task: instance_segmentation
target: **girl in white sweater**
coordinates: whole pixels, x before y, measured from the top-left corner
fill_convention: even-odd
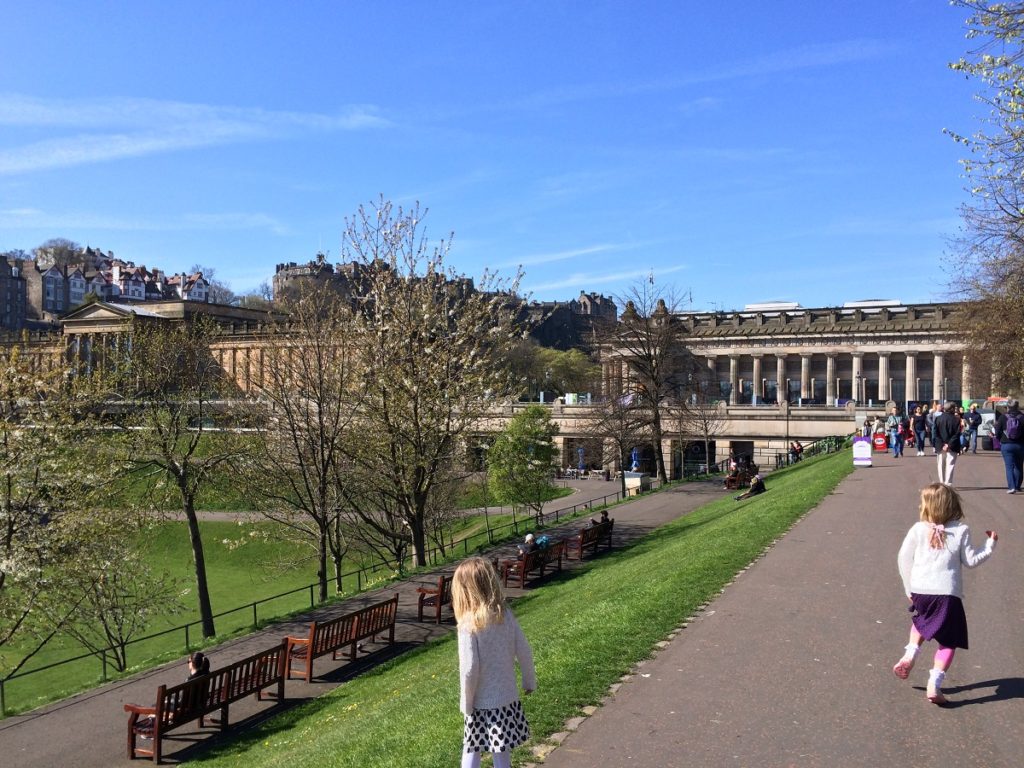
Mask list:
[[[914,615],[904,656],[894,666],[893,673],[902,680],[908,677],[923,641],[934,639],[939,644],[929,676],[927,699],[936,704],[947,703],[940,687],[957,648],[969,648],[966,618],[963,606],[962,566],[975,567],[991,555],[998,537],[994,531],[986,531],[988,537],[983,548],[977,551],[972,547],[969,528],[962,522],[963,514],[960,496],[950,487],[936,482],[921,491],[920,520],[908,532],[899,551],[898,562],[901,578]]]
[[[460,670],[460,708],[465,720],[462,768],[479,768],[483,750],[492,753],[494,768],[511,768],[511,750],[530,739],[529,727],[519,697],[514,664],[519,663],[524,691],[528,694],[536,689],[536,676],[530,647],[515,617],[505,602],[498,576],[490,562],[482,558],[469,558],[455,570],[452,585],[453,608],[458,625],[458,639]]]

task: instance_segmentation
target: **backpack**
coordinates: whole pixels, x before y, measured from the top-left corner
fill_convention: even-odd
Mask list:
[[[1020,439],[1021,435],[1021,421],[1019,413],[1014,414],[1006,413],[1006,425],[1004,431],[1004,437],[1009,440],[1016,441]]]

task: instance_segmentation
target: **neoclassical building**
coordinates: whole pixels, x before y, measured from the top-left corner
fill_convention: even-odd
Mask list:
[[[909,401],[974,399],[988,396],[987,383],[979,384],[964,356],[964,342],[958,336],[951,321],[956,304],[901,305],[897,300],[852,302],[838,308],[805,309],[795,304],[750,304],[741,312],[687,312],[674,316],[684,329],[681,342],[694,355],[705,360],[719,386],[720,397],[730,405],[787,403],[805,405],[841,406],[851,401],[861,405],[884,404],[891,400],[902,407]],[[612,352],[603,361],[603,392],[613,392],[622,379],[629,376],[629,360]]]

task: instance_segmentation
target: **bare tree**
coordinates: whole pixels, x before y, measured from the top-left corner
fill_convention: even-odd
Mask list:
[[[352,342],[358,353],[361,376],[360,437],[350,445],[350,458],[358,470],[363,493],[353,499],[359,514],[371,525],[377,525],[375,514],[384,511],[401,521],[401,528],[389,532],[411,544],[417,566],[425,563],[432,499],[465,474],[459,445],[470,429],[492,405],[511,395],[513,382],[506,365],[506,354],[520,333],[516,325],[520,301],[513,295],[519,277],[507,284],[486,273],[478,285],[446,267],[449,242],[430,248],[421,229],[424,212],[417,207],[407,212],[382,199],[347,222],[342,246],[347,260],[357,262],[362,273],[363,295],[352,298],[358,306]]]
[[[216,323],[202,315],[186,323],[176,324],[134,317],[125,344],[105,351],[105,367],[122,414],[116,423],[121,427],[119,461],[136,472],[150,472],[167,482],[168,497],[175,500],[187,523],[193,556],[198,604],[204,637],[214,636],[215,630],[206,572],[204,548],[196,510],[197,497],[219,468],[237,460],[248,448],[243,438],[232,430],[211,429],[222,413],[215,404],[221,394],[233,387],[210,352],[210,346],[219,333]]]
[[[69,619],[64,627],[65,633],[120,672],[128,668],[127,647],[132,638],[144,631],[156,617],[164,617],[181,611],[180,592],[170,574],[155,574],[138,545],[148,522],[130,511],[95,508],[86,515],[70,515],[62,520],[62,535],[67,542],[74,542],[62,564],[62,585],[61,604],[70,610]]]
[[[355,421],[360,398],[359,381],[349,332],[353,322],[351,309],[340,302],[335,294],[316,285],[303,286],[283,308],[289,318],[287,326],[271,323],[264,353],[264,379],[259,392],[261,407],[258,432],[260,447],[250,458],[247,472],[260,513],[292,530],[316,551],[320,601],[327,599],[328,559],[332,560],[336,590],[341,592],[342,561],[349,547],[342,515],[349,492],[351,466],[346,458],[345,445],[356,438]]]
[[[587,434],[598,442],[602,447],[603,463],[620,469],[621,496],[626,497],[626,480],[624,471],[628,463],[627,457],[634,447],[647,443],[650,439],[650,423],[649,412],[639,404],[639,399],[635,394],[626,392],[608,397],[594,406],[592,419],[587,428]]]
[[[692,359],[683,346],[685,329],[677,317],[682,302],[673,290],[663,290],[649,280],[633,286],[618,301],[626,305],[619,322],[606,334],[603,344],[605,359],[620,359],[627,367],[627,375],[621,386],[622,394],[634,394],[648,413],[651,440],[656,462],[657,475],[664,482],[668,480],[662,448],[666,411],[681,393],[688,373],[692,371]]]
[[[216,278],[216,268],[206,266],[199,264],[194,264],[189,271],[193,274],[201,273],[208,286],[208,299],[210,303],[230,305],[236,303],[238,298],[228,284]]]
[[[33,252],[39,266],[45,269],[54,266],[63,267],[79,262],[82,257],[82,247],[77,243],[65,238],[52,238],[37,246]]]
[[[713,438],[722,433],[726,423],[726,416],[721,409],[716,383],[706,368],[693,371],[687,378],[687,387],[683,398],[679,401],[675,410],[681,443],[688,441],[695,441],[703,444],[705,464],[709,472],[713,463],[710,445]]]

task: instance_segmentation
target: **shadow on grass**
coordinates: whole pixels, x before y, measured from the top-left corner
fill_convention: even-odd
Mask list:
[[[197,720],[195,729],[179,733],[173,732],[164,738],[165,762],[175,764],[208,757],[215,757],[249,748],[258,742],[272,739],[275,735],[288,730],[298,721],[314,715],[326,707],[335,705],[347,697],[343,688],[332,688],[332,696],[288,697],[286,683],[286,699],[230,725],[224,732],[210,727],[199,729]],[[397,642],[372,651],[367,655],[315,677],[313,683],[320,681],[337,685],[364,675],[381,672],[390,667],[398,658],[409,656],[425,646],[407,642]]]

